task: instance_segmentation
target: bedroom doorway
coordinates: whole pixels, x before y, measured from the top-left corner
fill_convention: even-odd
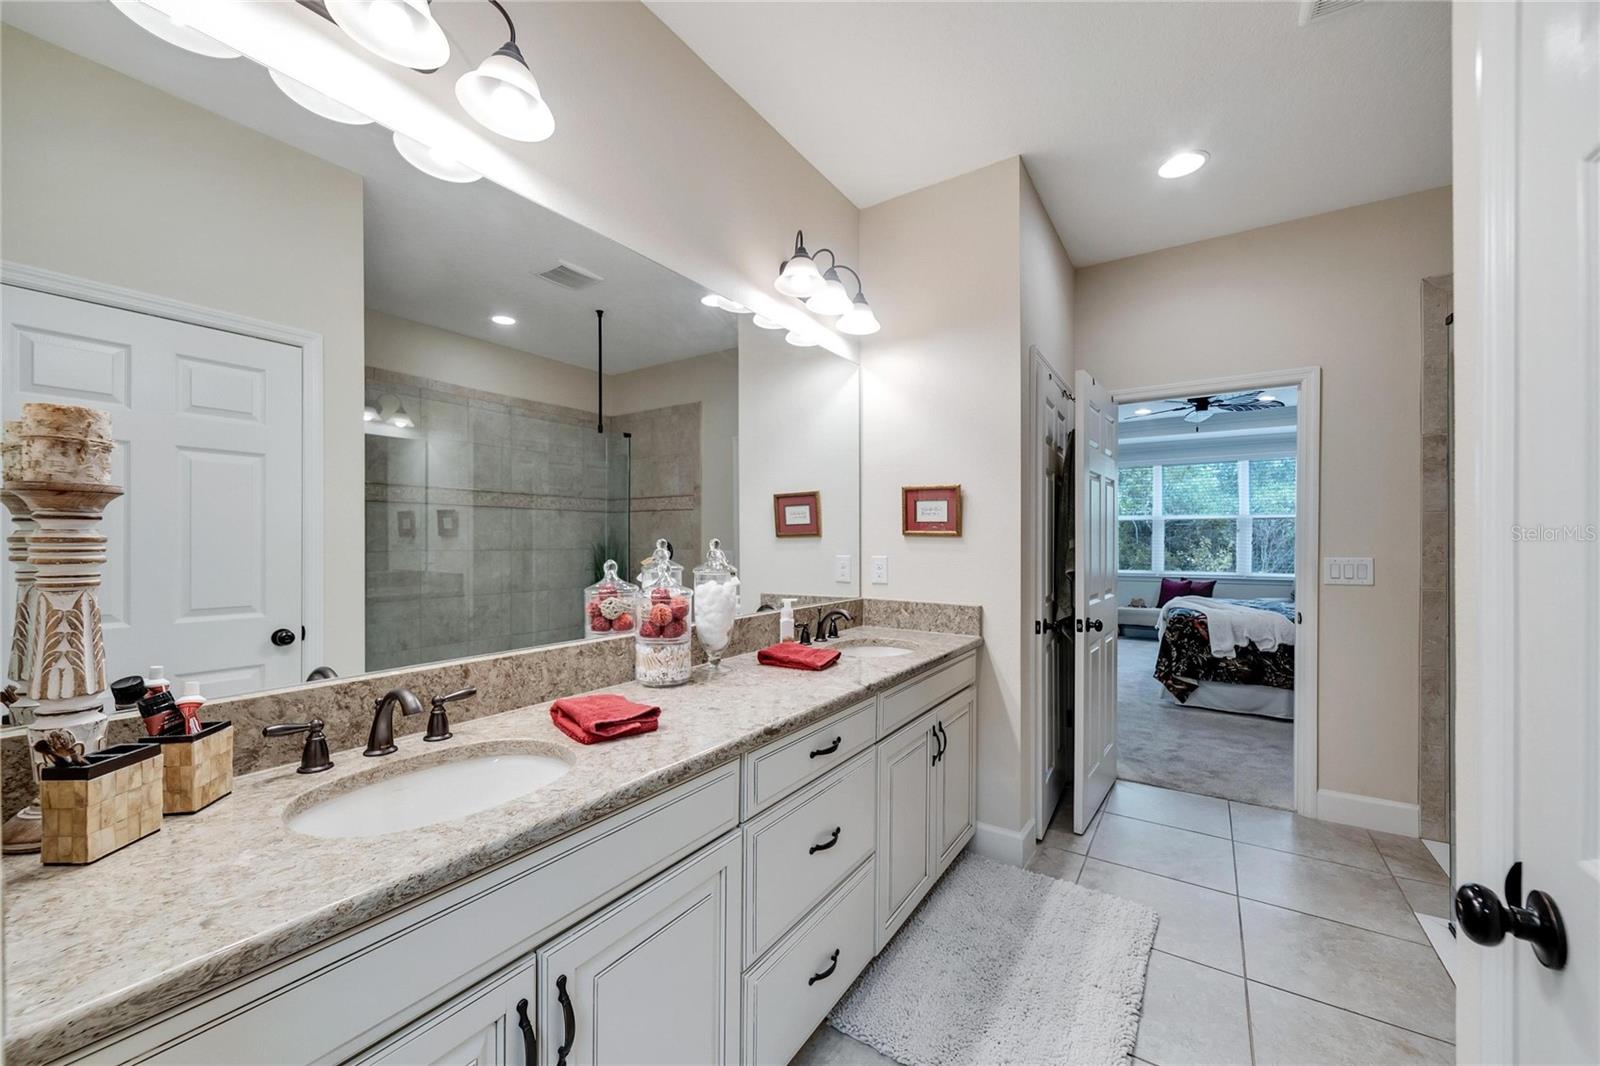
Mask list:
[[[1115,391],[1119,415],[1118,566],[1118,776],[1124,780],[1302,813],[1313,811],[1316,788],[1317,457],[1320,374],[1313,369]]]

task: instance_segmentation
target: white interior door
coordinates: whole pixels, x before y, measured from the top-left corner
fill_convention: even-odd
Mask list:
[[[1081,369],[1076,375],[1073,462],[1076,491],[1074,551],[1075,555],[1073,806],[1074,831],[1082,834],[1115,782],[1117,774],[1116,716],[1118,643],[1117,638],[1117,409],[1108,392]]]
[[[1068,606],[1057,602],[1061,570],[1070,563],[1059,556],[1066,539],[1058,528],[1060,496],[1071,489],[1064,469],[1066,442],[1070,428],[1067,393],[1041,357],[1035,354],[1033,361],[1034,410],[1033,515],[1035,635],[1040,642],[1033,660],[1037,760],[1035,838],[1042,839],[1065,789],[1070,770],[1066,748],[1060,661],[1065,634],[1058,633],[1056,622],[1065,620]]]
[[[116,442],[113,474],[126,493],[107,509],[108,558],[101,590],[109,676],[138,675],[159,663],[170,680],[198,680],[205,695],[215,698],[301,682],[302,354],[300,348],[6,285],[3,305],[5,419],[17,419],[24,402],[74,403],[111,411]],[[278,647],[270,637],[278,629],[288,630],[294,642]]]
[[[1511,395],[1485,395],[1485,405],[1511,404],[1511,439],[1485,457],[1491,479],[1507,480],[1511,528],[1484,526],[1489,552],[1509,544],[1507,580],[1486,582],[1481,612],[1507,619],[1509,641],[1485,644],[1485,692],[1506,692],[1511,705],[1485,701],[1485,761],[1502,767],[1508,790],[1481,796],[1496,824],[1511,830],[1510,841],[1485,840],[1487,847],[1521,863],[1520,886],[1507,886],[1505,904],[1536,908],[1535,890],[1555,901],[1565,925],[1567,958],[1559,971],[1542,965],[1529,946],[1507,936],[1495,946],[1464,944],[1462,950],[1481,952],[1487,1003],[1467,1005],[1468,1017],[1498,1031],[1484,1031],[1486,1057],[1533,1063],[1600,1063],[1600,666],[1600,542],[1600,222],[1600,4],[1522,3],[1484,14],[1484,92],[1514,103],[1514,123],[1494,118],[1484,137],[1515,137],[1515,176],[1485,175],[1485,218],[1498,223],[1514,204],[1514,245],[1497,249],[1486,239],[1489,297],[1484,309],[1487,374],[1508,373]],[[1501,892],[1504,870],[1464,869],[1463,874]],[[1460,913],[1462,931],[1483,943],[1483,923]],[[1490,432],[1505,426],[1502,408]],[[1494,732],[1509,713],[1509,732]]]

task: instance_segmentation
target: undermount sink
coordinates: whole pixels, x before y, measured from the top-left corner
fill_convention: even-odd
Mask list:
[[[557,747],[530,741],[489,743],[438,752],[438,756],[407,761],[391,768],[381,766],[313,791],[293,802],[285,813],[285,823],[294,832],[329,839],[369,837],[419,828],[472,815],[518,799],[564,776],[572,766]]]
[[[884,641],[863,641],[844,641],[836,643],[832,646],[840,652],[842,657],[857,659],[878,659],[893,658],[911,654],[913,648]]]

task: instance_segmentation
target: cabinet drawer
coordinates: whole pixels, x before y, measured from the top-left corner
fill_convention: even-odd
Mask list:
[[[870,859],[851,875],[799,928],[743,979],[743,1040],[745,1062],[777,1066],[785,1065],[874,956],[874,865]]]
[[[976,655],[969,655],[964,658],[919,677],[886,694],[881,698],[879,716],[879,737],[886,737],[891,733],[950,696],[976,681]]]
[[[875,740],[876,718],[874,701],[869,700],[801,733],[744,756],[744,817],[748,818],[770,806],[804,784],[843,764],[858,752],[870,747]]]
[[[778,940],[875,848],[876,760],[870,749],[757,819],[744,827],[746,880],[744,958],[747,967]]]

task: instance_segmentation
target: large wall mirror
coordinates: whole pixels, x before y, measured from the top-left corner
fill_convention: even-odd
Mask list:
[[[91,405],[113,416],[115,478],[126,492],[106,513],[110,550],[103,590],[108,668],[113,678],[162,665],[169,681],[197,680],[210,698],[292,686],[323,666],[340,676],[581,639],[584,590],[611,557],[632,577],[659,538],[690,568],[716,536],[741,568],[744,612],[777,595],[835,598],[859,593],[859,378],[857,365],[820,348],[798,349],[740,315],[702,303],[703,286],[487,181],[444,181],[402,157],[389,130],[319,118],[248,59],[209,59],[167,46],[105,3],[6,5],[3,32],[4,359],[0,403],[8,420],[33,401]],[[817,500],[816,528],[782,536],[783,496]],[[407,145],[422,167],[448,175],[452,162]],[[11,564],[3,592],[10,632]]]

